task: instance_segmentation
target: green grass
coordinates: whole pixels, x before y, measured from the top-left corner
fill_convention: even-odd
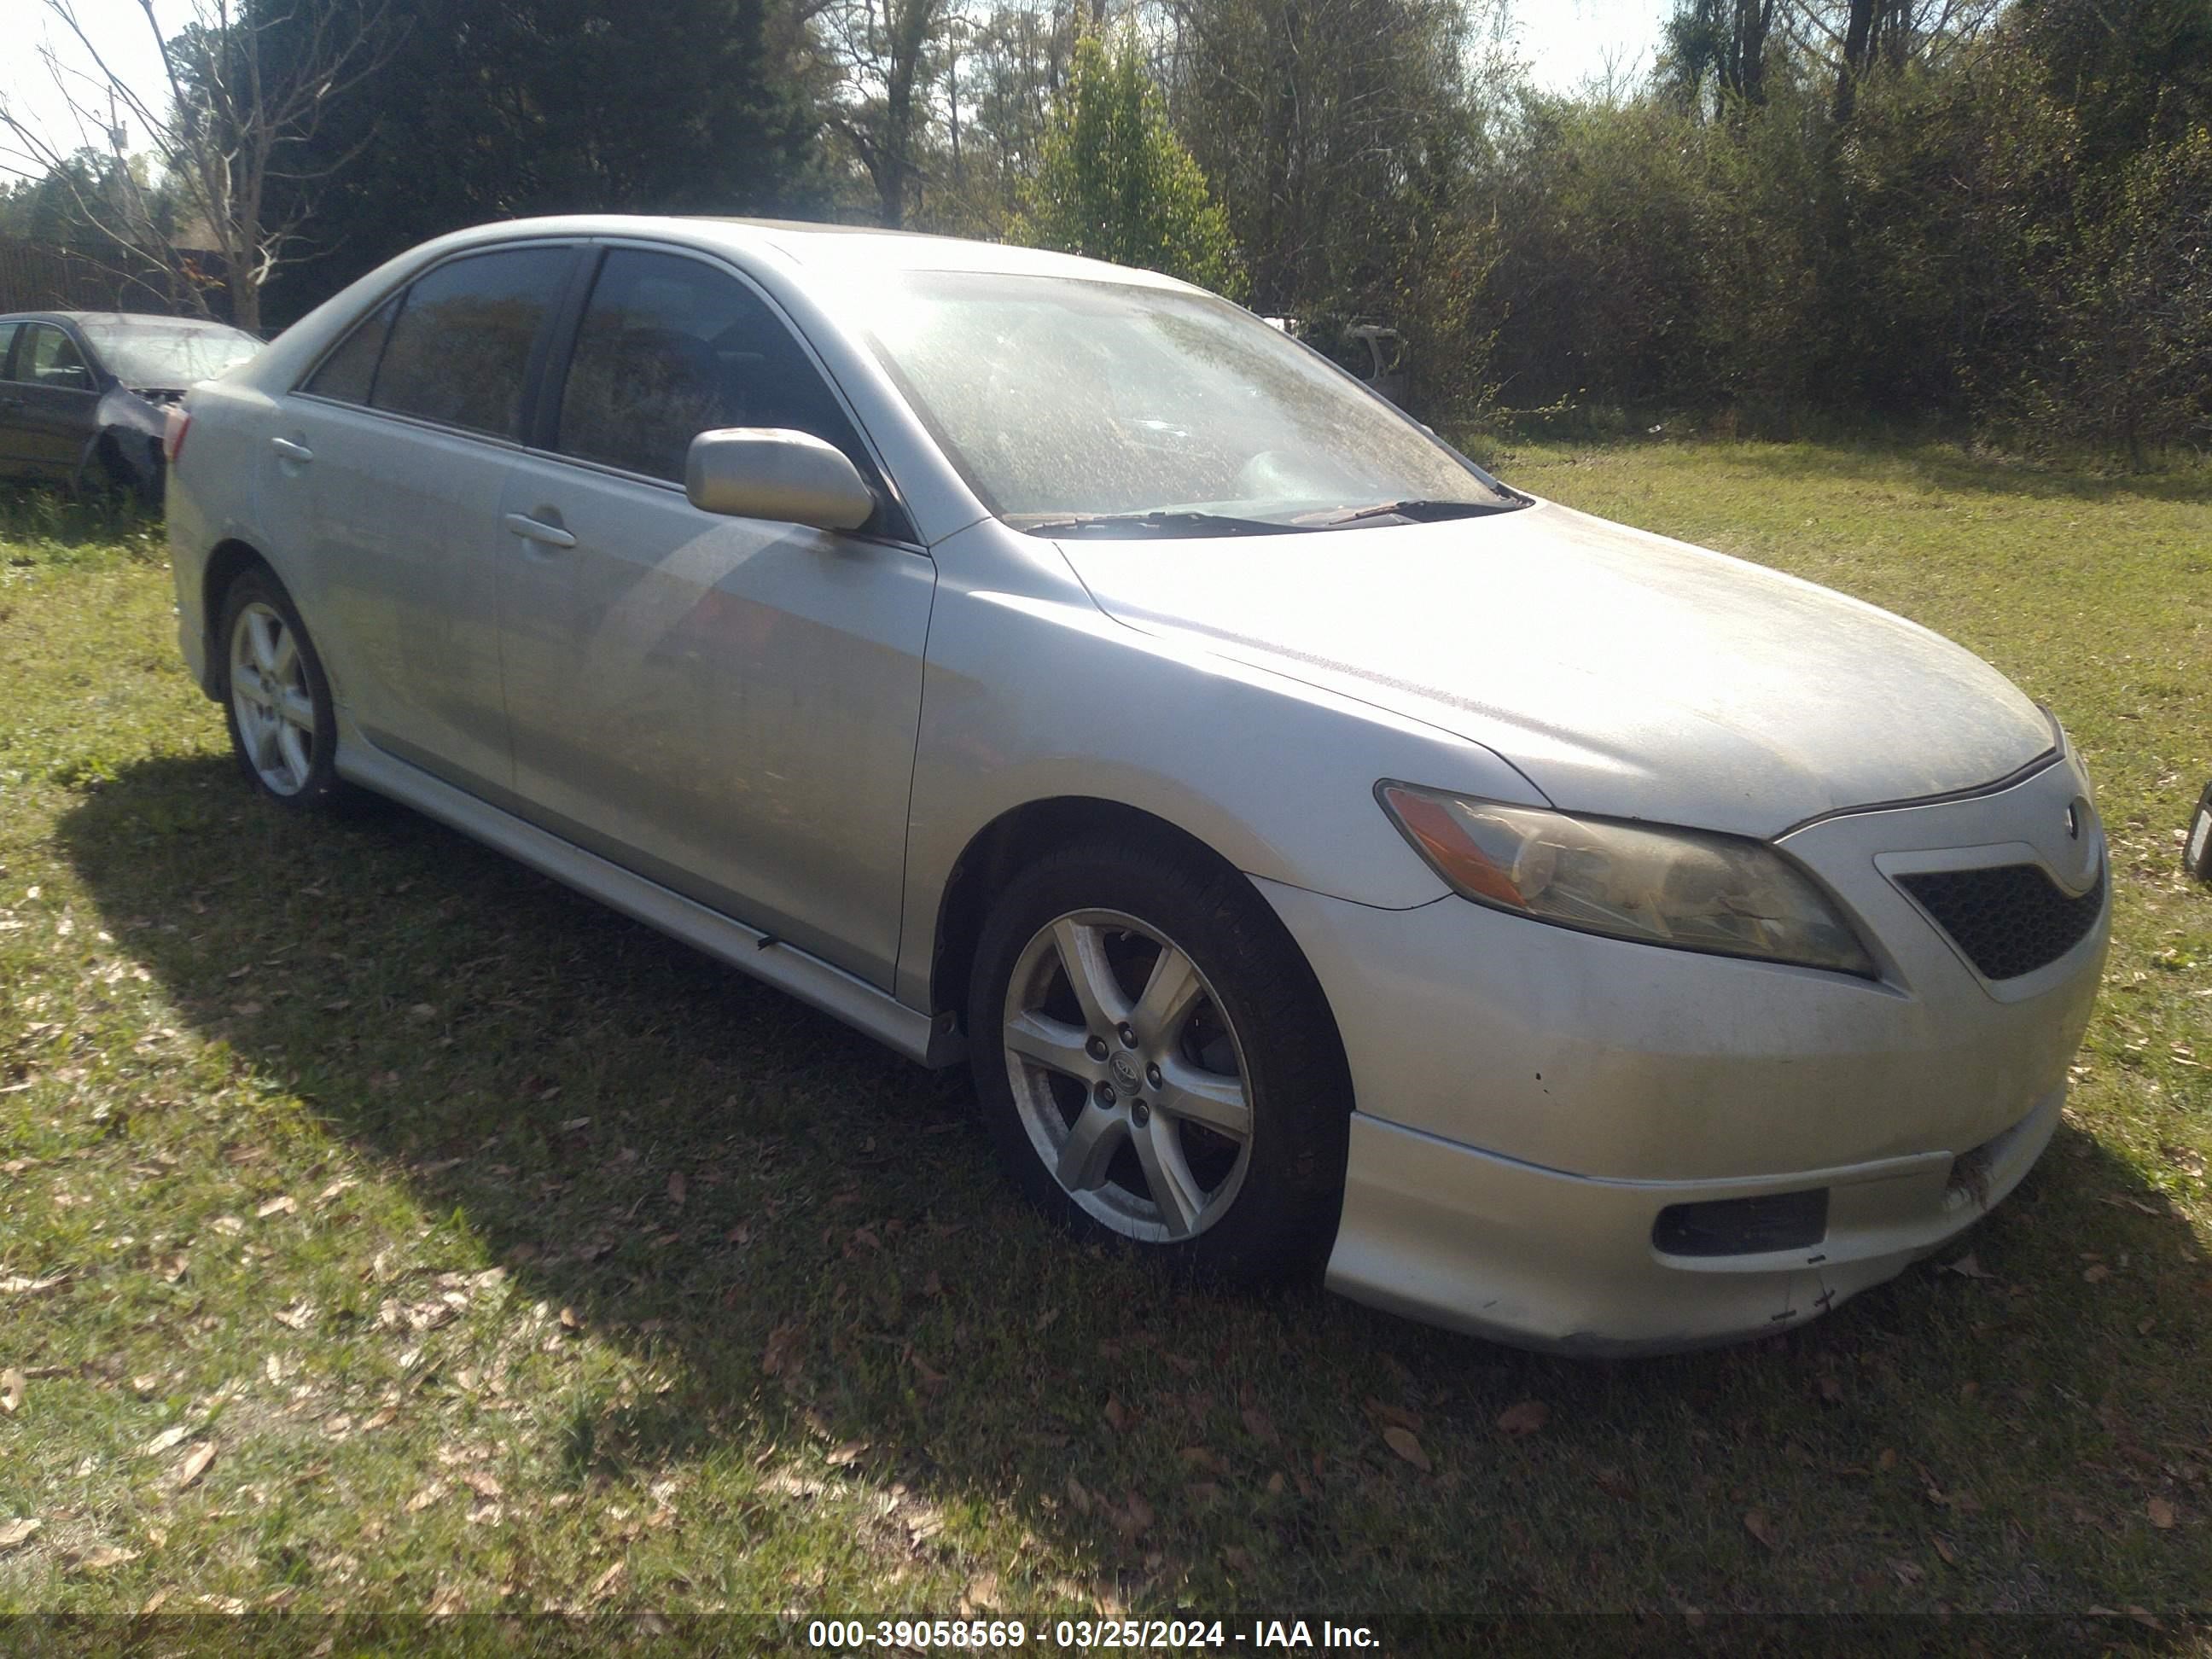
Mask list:
[[[1960,638],[2061,711],[2087,756],[2113,839],[2118,939],[2064,1128],[2028,1184],[1963,1245],[1798,1333],[1723,1352],[1610,1366],[1526,1356],[1374,1315],[1309,1289],[1244,1298],[1161,1286],[1133,1263],[1074,1248],[1007,1197],[957,1075],[925,1074],[821,1018],[397,808],[306,826],[252,798],[176,656],[167,572],[146,534],[19,504],[0,524],[0,1363],[22,1380],[0,1427],[0,1521],[40,1524],[0,1553],[0,1609],[629,1609],[1328,1611],[2150,1610],[2170,1632],[2212,1584],[2212,1210],[2206,1182],[2212,899],[2179,879],[2175,836],[2212,763],[2212,480],[2057,477],[1938,452],[1718,445],[1529,450],[1492,459],[1539,493],[1827,580]],[[1527,1400],[1549,1408],[1537,1432],[1509,1434],[1499,1416]],[[1413,1429],[1429,1473],[1385,1445],[1389,1425]]]

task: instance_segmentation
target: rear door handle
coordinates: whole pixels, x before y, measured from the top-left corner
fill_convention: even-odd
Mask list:
[[[314,459],[313,453],[307,446],[279,436],[270,439],[270,447],[279,456],[286,459],[301,463],[311,462]]]
[[[521,513],[510,513],[504,516],[505,526],[513,534],[558,549],[570,549],[577,545],[575,536],[563,529]]]

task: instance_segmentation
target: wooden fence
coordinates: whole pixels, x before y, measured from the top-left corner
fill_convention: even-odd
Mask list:
[[[198,314],[186,279],[177,270],[148,261],[90,256],[71,249],[9,237],[0,237],[0,313],[31,310],[117,310],[179,315]],[[217,288],[207,293],[210,308],[219,319],[228,317],[227,293]]]

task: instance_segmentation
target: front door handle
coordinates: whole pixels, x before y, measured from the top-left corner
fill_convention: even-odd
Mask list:
[[[304,444],[279,436],[270,439],[270,447],[281,458],[298,463],[312,462],[314,458],[313,450]]]
[[[576,545],[576,537],[564,529],[520,513],[510,513],[504,516],[505,526],[513,534],[558,549],[570,549]]]

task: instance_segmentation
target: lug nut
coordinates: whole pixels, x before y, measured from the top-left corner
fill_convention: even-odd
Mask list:
[[[1163,1085],[1163,1074],[1159,1066],[1156,1064],[1148,1064],[1146,1073],[1147,1080],[1156,1090]]]
[[[1138,1037],[1132,1026],[1127,1024],[1121,1024],[1118,1028],[1117,1033],[1123,1046],[1127,1048],[1133,1048],[1137,1046]]]
[[[1132,1103],[1131,1111],[1134,1123],[1140,1127],[1147,1122],[1149,1116],[1149,1109],[1144,1100],[1139,1099]]]
[[[1109,1047],[1103,1038],[1094,1035],[1088,1039],[1085,1045],[1086,1052],[1094,1060],[1102,1061],[1106,1059]]]
[[[1115,1103],[1116,1098],[1115,1091],[1110,1084],[1102,1082],[1097,1085],[1095,1092],[1096,1103],[1102,1108],[1110,1108]]]

